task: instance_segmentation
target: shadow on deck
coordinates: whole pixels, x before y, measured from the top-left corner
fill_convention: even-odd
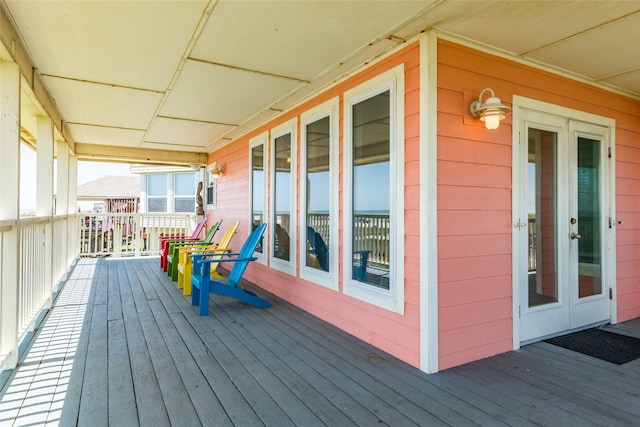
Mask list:
[[[211,294],[209,316],[201,317],[158,266],[157,258],[80,259],[29,351],[0,397],[0,425],[50,425],[179,426],[267,425],[271,426],[416,425],[638,425],[640,421],[640,359],[618,366],[541,342],[517,350],[429,376],[271,295],[266,295],[273,307],[263,310]]]

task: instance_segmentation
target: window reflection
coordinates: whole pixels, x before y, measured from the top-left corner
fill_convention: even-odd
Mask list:
[[[557,136],[555,132],[530,128],[528,132],[528,173],[527,192],[529,196],[528,205],[529,254],[528,263],[528,283],[529,291],[528,295],[529,307],[554,303],[558,301],[557,269],[556,260],[556,225],[557,161]]]
[[[291,199],[291,134],[286,134],[275,139],[274,143],[275,157],[275,175],[274,190],[275,214],[274,252],[273,257],[288,261],[290,258],[290,253]]]
[[[306,266],[329,272],[329,249],[330,223],[329,218],[330,196],[330,120],[328,116],[307,125],[306,130],[307,198],[306,202],[307,222],[307,247]]]
[[[251,171],[252,169],[251,180],[252,195],[251,197],[252,205],[251,209],[252,217],[252,231],[264,222],[264,217],[264,145],[260,144],[251,149]],[[263,251],[262,243],[257,247],[256,252],[262,253]]]
[[[389,289],[390,255],[390,124],[390,92],[386,91],[352,106],[353,173],[352,204],[353,211],[352,236],[353,259],[352,264],[352,279],[385,289]]]

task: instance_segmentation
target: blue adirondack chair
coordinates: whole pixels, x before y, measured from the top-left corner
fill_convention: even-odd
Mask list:
[[[209,292],[238,299],[256,307],[264,308],[269,307],[270,303],[251,292],[240,287],[239,282],[250,261],[257,259],[253,255],[265,232],[266,224],[264,223],[259,226],[248,236],[239,253],[223,254],[214,254],[210,253],[189,255],[193,258],[192,289],[192,305],[199,305],[199,315],[208,315]],[[235,263],[227,279],[222,279],[210,276],[210,263],[218,263],[231,262]]]

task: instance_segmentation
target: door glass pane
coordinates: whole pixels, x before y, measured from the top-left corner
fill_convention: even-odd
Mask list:
[[[251,149],[251,168],[252,172],[251,177],[252,183],[252,193],[251,197],[252,205],[252,231],[264,222],[264,202],[265,198],[264,189],[264,145],[260,144]],[[256,252],[262,253],[263,251],[262,243],[256,248]]]
[[[385,289],[389,289],[390,257],[390,144],[390,92],[386,91],[353,106],[353,185],[352,192],[353,196],[352,241],[353,254],[352,261],[352,279]]]
[[[328,116],[306,125],[307,181],[307,198],[306,202],[307,222],[307,247],[306,266],[329,272],[329,249],[330,223],[329,218],[330,196],[330,120]]]
[[[600,196],[601,192],[600,173],[600,154],[601,146],[600,141],[578,137],[578,177],[577,181],[578,205],[578,219],[577,223],[578,233],[582,237],[578,240],[579,280],[579,297],[585,297],[602,293],[601,272],[601,227]]]
[[[528,272],[528,306],[532,307],[557,302],[558,298],[556,255],[556,195],[557,183],[556,150],[557,133],[530,128],[528,132],[528,168],[527,191],[529,243]]]
[[[273,257],[289,261],[290,259],[291,191],[291,134],[286,134],[275,139],[274,143],[275,155],[275,166],[276,170],[275,175],[274,191],[275,211],[275,227]]]

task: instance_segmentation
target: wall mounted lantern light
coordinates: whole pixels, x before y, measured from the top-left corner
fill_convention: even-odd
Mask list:
[[[470,104],[470,111],[473,117],[479,117],[481,121],[484,121],[487,129],[497,129],[501,120],[505,118],[507,112],[511,111],[511,108],[502,104],[500,99],[495,96],[493,89],[489,88],[485,88],[480,93],[479,97]],[[486,92],[490,92],[490,97],[486,98],[486,102],[482,103],[482,99],[485,93]]]
[[[225,173],[225,166],[223,165],[218,165],[217,162],[213,162],[213,163],[207,166],[207,172],[217,179],[220,175],[224,175]]]

